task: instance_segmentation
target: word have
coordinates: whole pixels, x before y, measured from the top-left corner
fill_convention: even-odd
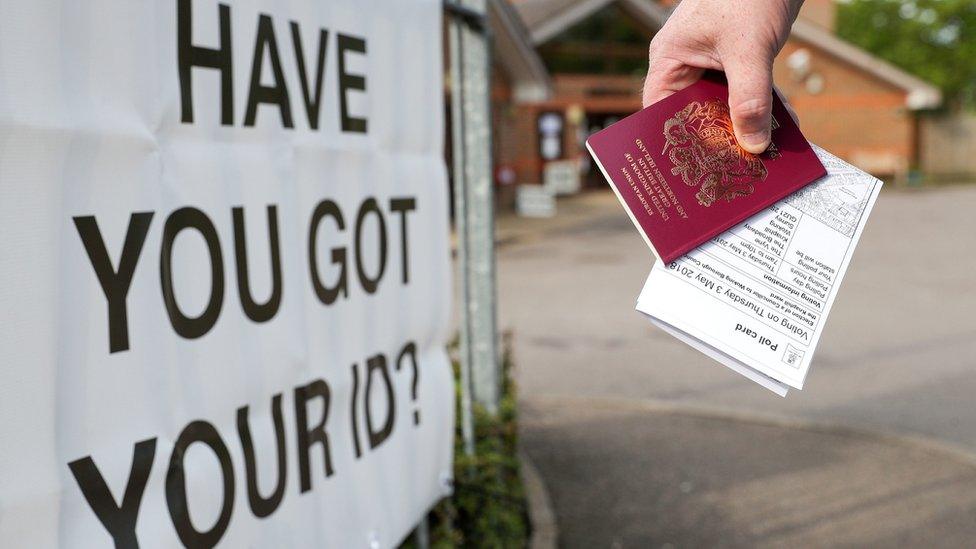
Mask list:
[[[221,102],[221,124],[227,126],[234,125],[234,106],[231,7],[225,4],[218,4],[220,45],[217,49],[194,45],[192,37],[192,0],[178,0],[177,5],[177,46],[179,80],[181,95],[181,122],[189,124],[194,123],[193,86],[193,68],[217,70],[220,74]],[[264,104],[278,107],[283,127],[294,128],[290,94],[284,76],[272,18],[262,13],[258,18],[244,122],[244,127],[255,126],[258,106]],[[290,31],[296,66],[309,127],[313,130],[319,129],[322,90],[329,30],[319,28],[317,53],[313,85],[309,75],[303,50],[300,25],[296,22],[290,22]],[[367,43],[363,38],[336,33],[336,53],[340,127],[342,132],[366,133],[368,119],[350,115],[347,94],[350,90],[366,92],[366,79],[364,75],[350,74],[346,66],[346,54],[350,52],[366,55]],[[266,57],[274,80],[270,85],[262,84],[261,77]]]
[[[228,529],[233,512],[236,489],[234,465],[225,438],[213,423],[197,419],[186,424],[176,437],[165,472],[165,498],[170,517],[180,541],[187,547],[214,547]],[[117,548],[139,548],[136,530],[139,514],[156,456],[157,436],[134,443],[132,463],[121,499],[116,499],[91,455],[71,461],[68,466],[89,506],[112,538]],[[285,495],[289,470],[282,402],[282,393],[277,393],[270,399],[275,441],[273,445],[256,445],[252,437],[248,405],[236,409],[236,428],[242,454],[248,505],[255,518],[266,518],[278,509]],[[390,367],[386,355],[379,353],[365,360],[365,388],[360,390],[360,369],[357,364],[352,364],[351,429],[356,460],[376,449],[391,436],[395,424],[396,402]],[[334,398],[329,384],[322,378],[294,388],[293,397],[299,495],[312,490],[312,459],[316,445],[321,449],[322,474],[326,479],[336,474],[333,464],[333,448],[329,427]],[[215,457],[220,467],[221,505],[219,517],[209,529],[199,530],[191,519],[187,485],[187,471],[184,464],[186,454],[193,444],[207,448]],[[268,453],[274,446],[277,477],[272,491],[264,496],[259,490],[257,456]],[[417,346],[411,340],[401,349],[393,363],[398,373],[408,364],[412,370],[411,399],[415,401],[418,377]],[[370,399],[385,398],[386,412],[383,418],[372,417]],[[310,402],[319,401],[321,411],[317,417],[310,417]],[[383,383],[384,391],[371,392],[374,377]],[[419,424],[419,412],[415,411],[413,424]],[[365,430],[365,441],[360,442],[360,433]]]
[[[217,229],[206,213],[194,207],[182,207],[170,213],[163,226],[159,260],[160,282],[163,301],[171,326],[178,335],[186,339],[196,339],[208,333],[216,323],[223,305],[225,289],[224,261]],[[155,212],[149,211],[131,213],[118,264],[114,267],[95,216],[76,216],[73,221],[107,301],[110,353],[129,350],[127,297]],[[232,207],[234,252],[238,293],[243,311],[250,320],[259,323],[270,321],[279,310],[282,296],[282,263],[280,258],[277,207],[271,204],[267,210],[272,279],[271,295],[261,304],[252,296],[248,269],[244,208]],[[356,277],[362,290],[369,295],[376,292],[386,270],[388,251],[387,221],[376,198],[367,198],[361,203],[355,218],[352,243]],[[177,304],[173,273],[173,244],[183,231],[195,231],[202,236],[207,248],[211,286],[206,308],[197,317],[188,316]],[[308,268],[315,294],[321,304],[330,305],[349,294],[349,250],[343,246],[331,247],[330,262],[339,270],[333,281],[325,280],[319,271],[318,248],[319,229],[327,217],[340,233],[346,230],[345,218],[339,204],[327,199],[320,202],[312,212],[308,232]],[[414,197],[396,197],[389,200],[390,215],[400,215],[401,282],[406,285],[409,281],[408,240],[408,213],[417,209]],[[373,217],[379,228],[375,246],[371,240],[364,244],[364,224]],[[363,258],[366,250],[376,250],[378,262],[375,273],[368,273]]]

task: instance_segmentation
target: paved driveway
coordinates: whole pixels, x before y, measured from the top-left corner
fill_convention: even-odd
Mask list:
[[[560,214],[555,220],[500,220],[499,281],[501,325],[514,330],[518,376],[524,405],[526,446],[552,487],[560,522],[568,535],[576,525],[599,535],[598,543],[578,546],[611,546],[610,532],[628,524],[640,531],[620,539],[698,545],[722,539],[733,545],[758,541],[839,540],[826,532],[841,525],[878,529],[870,514],[841,524],[847,513],[831,504],[865,493],[865,486],[830,475],[852,469],[873,485],[888,472],[910,483],[890,487],[891,504],[919,501],[891,495],[939,483],[966,482],[963,492],[976,495],[969,458],[976,453],[976,202],[976,186],[961,186],[932,190],[883,192],[838,296],[805,388],[781,399],[715,363],[652,327],[633,310],[634,301],[653,260],[610,193],[594,193],[559,203]],[[742,490],[764,491],[792,480],[804,491],[819,483],[834,487],[834,495],[808,500],[822,512],[805,515],[812,538],[754,537],[755,514],[728,508]],[[850,543],[950,539],[972,531],[949,528],[960,511],[976,519],[967,498],[932,497],[921,525],[877,508],[890,524],[913,524],[912,531],[944,537],[848,537]],[[722,516],[721,528],[692,535],[708,521],[694,519],[687,529],[667,530],[677,515],[661,514],[670,492],[648,476],[633,476],[635,466],[651,475],[665,475],[672,489],[708,507],[702,516]],[[622,515],[603,531],[575,519],[567,505],[581,506],[579,496],[604,515],[611,509],[597,495],[632,501],[635,490],[653,504],[634,516]],[[681,492],[681,475],[668,477],[682,463],[690,476],[724,484],[722,493]],[[871,453],[896,455],[901,447],[911,467],[871,469]],[[600,494],[585,494],[565,486],[565,475],[578,474],[607,483],[591,483]],[[908,455],[922,447],[936,471],[952,471],[948,477],[922,475],[925,462]],[[720,432],[737,433],[709,446],[696,443]],[[892,435],[882,450],[873,433]],[[571,453],[579,447],[603,448],[606,452]],[[626,416],[616,429],[605,414]],[[790,498],[786,489],[764,504]],[[927,443],[921,447],[898,440],[900,436]],[[870,510],[870,498],[855,505]],[[689,421],[704,414],[709,421]]]

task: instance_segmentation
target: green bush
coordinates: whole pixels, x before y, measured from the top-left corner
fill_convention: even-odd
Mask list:
[[[455,438],[454,493],[433,508],[428,516],[431,548],[471,547],[509,548],[527,546],[529,532],[527,506],[519,472],[517,453],[517,429],[516,392],[511,376],[510,346],[507,337],[504,345],[502,397],[497,417],[490,415],[482,407],[475,405],[473,411],[475,443],[475,456],[466,456],[461,428],[459,361],[454,360],[456,400],[458,404]],[[404,547],[416,547],[411,537],[404,543]]]

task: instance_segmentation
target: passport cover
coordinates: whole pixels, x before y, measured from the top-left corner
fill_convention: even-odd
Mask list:
[[[652,251],[665,263],[669,263],[824,175],[826,171],[775,92],[773,96],[771,146],[761,155],[754,155],[739,147],[735,138],[729,113],[727,85],[722,75],[710,74],[698,82],[590,136],[585,144]]]

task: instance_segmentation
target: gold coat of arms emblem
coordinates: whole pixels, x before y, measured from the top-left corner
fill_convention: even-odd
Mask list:
[[[754,192],[756,184],[766,179],[768,172],[759,157],[748,152],[739,146],[736,140],[727,104],[718,98],[702,102],[693,101],[665,122],[663,130],[666,141],[664,149],[672,163],[671,174],[680,175],[686,185],[699,188],[696,197],[700,205],[707,207],[720,200],[731,201],[737,197],[750,195]],[[772,144],[765,154],[769,158],[776,158],[779,154]],[[779,126],[773,119],[773,129]]]

